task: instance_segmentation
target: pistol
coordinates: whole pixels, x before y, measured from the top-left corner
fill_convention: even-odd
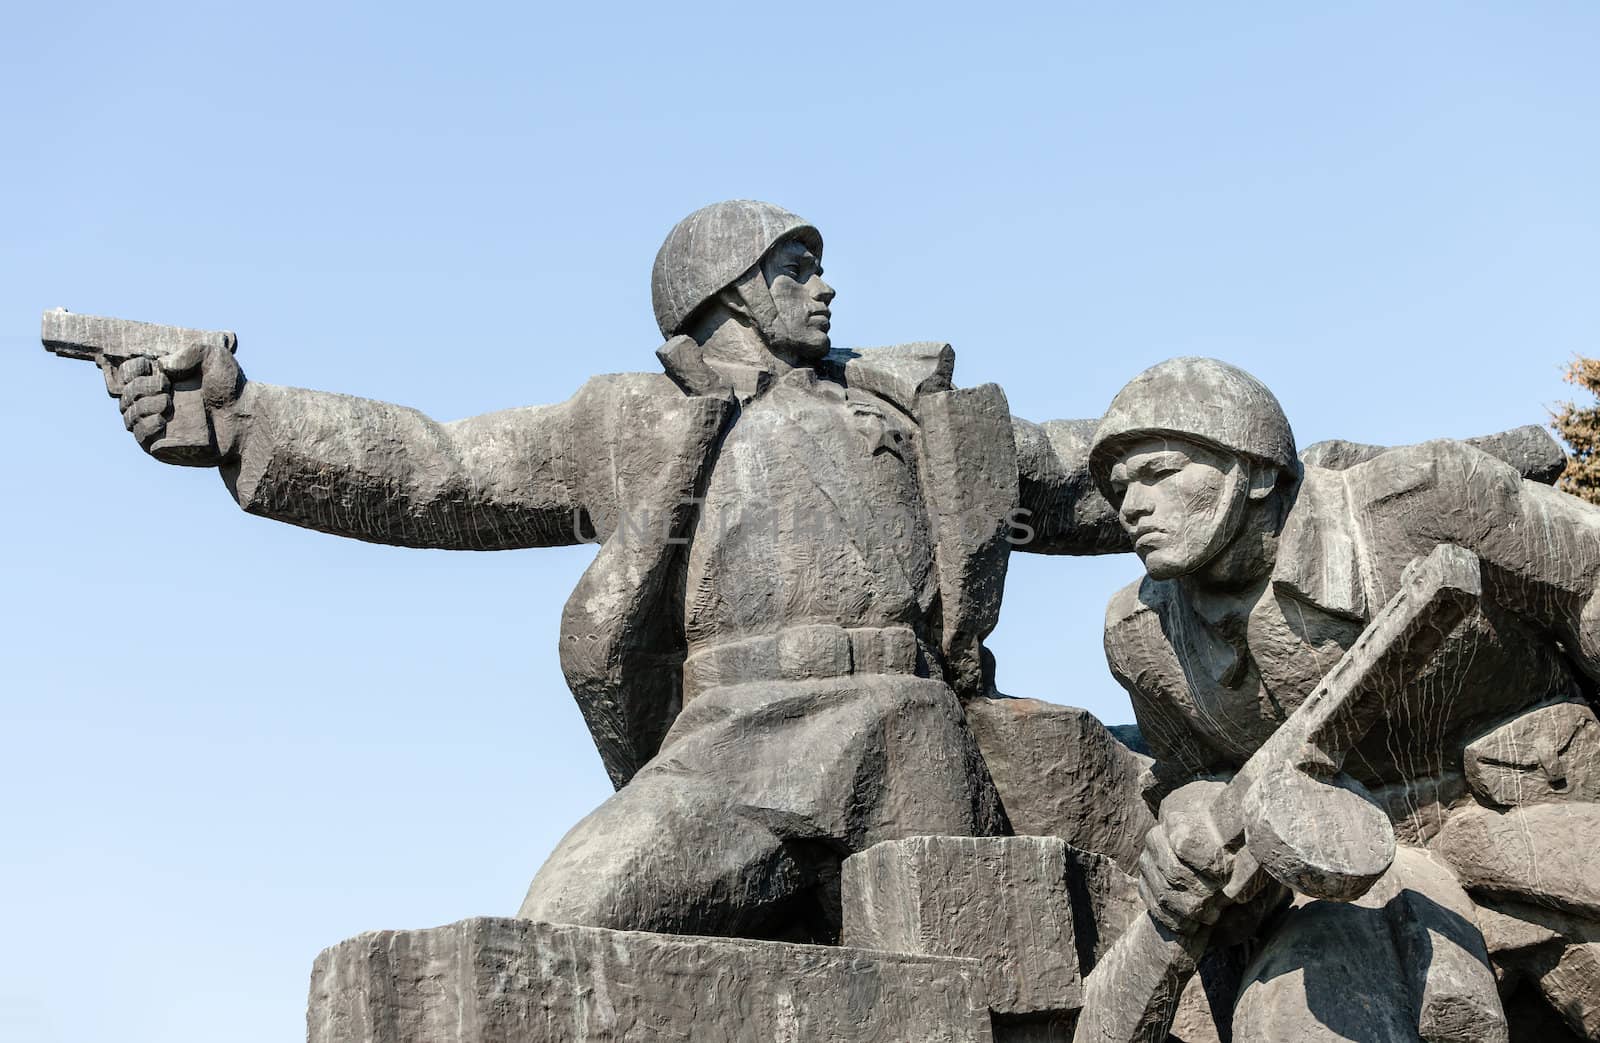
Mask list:
[[[142,356],[156,361],[193,344],[235,352],[238,340],[233,332],[198,330],[105,317],[76,314],[60,308],[43,312],[40,337],[46,350],[62,357],[96,362],[104,375],[107,391],[113,397],[120,397],[124,388],[118,368],[129,359]],[[212,463],[216,440],[203,399],[199,366],[188,374],[168,374],[172,382],[172,404],[162,436],[148,447],[152,455],[166,463],[201,465]]]

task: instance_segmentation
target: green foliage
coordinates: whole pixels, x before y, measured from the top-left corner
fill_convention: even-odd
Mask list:
[[[1552,414],[1552,426],[1568,445],[1570,454],[1567,466],[1557,484],[1559,488],[1594,503],[1600,503],[1600,402],[1583,407],[1569,401],[1561,404],[1558,412]],[[1600,396],[1600,360],[1574,356],[1563,378],[1569,383],[1583,388],[1593,396]]]

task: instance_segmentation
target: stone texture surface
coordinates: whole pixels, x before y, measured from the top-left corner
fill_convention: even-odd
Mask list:
[[[1359,649],[1418,561],[1443,543],[1457,546],[1479,562],[1484,596],[1459,625],[1374,679],[1389,693],[1380,717],[1340,726],[1337,750],[1298,754],[1315,782],[1343,763],[1341,813],[1296,775],[1269,775],[1245,809],[1256,828],[1242,847],[1232,831],[1197,828],[1192,812],[1162,820],[1147,835],[1141,875],[1147,900],[1187,929],[1202,931],[1217,902],[1234,898],[1254,859],[1288,871],[1280,879],[1325,898],[1354,898],[1394,843],[1430,846],[1455,886],[1394,895],[1395,914],[1327,901],[1266,925],[1255,941],[1277,987],[1247,986],[1231,1027],[1235,1038],[1500,1038],[1479,952],[1484,949],[1471,908],[1440,899],[1465,887],[1474,899],[1515,900],[1590,916],[1600,875],[1578,850],[1593,850],[1586,715],[1578,702],[1600,674],[1600,510],[1548,487],[1558,460],[1545,433],[1525,429],[1469,443],[1442,440],[1403,448],[1321,445],[1296,458],[1288,418],[1260,382],[1216,360],[1182,359],[1153,367],[1118,394],[1091,443],[1088,466],[1145,563],[1146,578],[1116,595],[1107,611],[1107,661],[1133,702],[1158,795],[1201,779],[1234,777],[1275,741]],[[1118,964],[1150,995],[1172,999],[1171,981],[1138,968],[1180,967],[1196,953],[1138,920],[1125,936],[1149,945],[1155,963],[1122,962],[1115,947],[1086,982],[1086,1024],[1094,1005],[1099,971]],[[1386,819],[1394,833],[1362,859],[1350,859]],[[1144,1022],[1106,1039],[1158,1039]],[[1537,951],[1565,953],[1573,937]]]
[[[1002,834],[1010,830],[955,698],[987,691],[985,637],[996,624],[1009,552],[1073,553],[1123,549],[1127,542],[1084,469],[1087,421],[1060,423],[1041,436],[1012,416],[1000,387],[956,387],[953,350],[937,341],[861,350],[836,350],[829,337],[834,291],[821,277],[822,234],[799,216],[768,203],[733,199],[697,210],[666,235],[651,274],[663,372],[596,376],[568,400],[443,423],[401,405],[247,380],[233,353],[233,337],[47,314],[45,345],[71,357],[101,357],[127,425],[143,448],[166,460],[163,436],[194,420],[204,435],[180,462],[216,467],[241,508],[258,515],[351,538],[410,547],[491,551],[597,542],[599,550],[562,611],[561,668],[619,794],[573,830],[530,886],[524,915],[617,928],[830,941],[836,934],[841,859],[880,839],[916,832]],[[119,363],[106,327],[141,353]],[[718,748],[746,751],[734,773]]]
[[[1072,1012],[1080,1005],[1081,989],[1066,845],[1058,839],[1041,837],[973,838],[951,837],[915,837],[880,844],[845,861],[843,882],[844,944],[861,948],[977,959],[983,969],[988,1004],[996,1014],[1033,1016]]]
[[[1416,849],[1402,849],[1393,870],[1363,897],[1352,903],[1303,902],[1286,918],[1273,943],[1247,970],[1236,1008],[1236,1040],[1424,1039],[1433,1043],[1491,1043],[1508,1039],[1506,1020],[1484,946],[1471,917],[1472,905],[1446,868]]]
[[[1056,836],[1077,849],[1105,854],[1126,870],[1133,870],[1145,833],[1155,821],[1142,796],[1142,781],[1150,759],[1132,752],[1087,710],[1029,699],[1001,697],[976,697],[964,702],[968,722],[979,744],[1012,827],[1019,834]]]
[[[1202,973],[1199,969],[1189,980],[1180,995],[1168,1032],[1171,1043],[1225,1043],[1231,1036],[1224,1036],[1210,996],[1206,990]],[[1229,1007],[1224,1010],[1222,1024],[1227,1024],[1231,1015],[1231,1001]]]
[[[1123,932],[1144,910],[1136,879],[1106,855],[1077,849],[1069,845],[1065,851],[1068,867],[1067,882],[1074,909],[1075,938],[1080,972],[1087,974]]]
[[[1529,711],[1467,744],[1463,750],[1466,780],[1483,801],[1507,807],[1548,802],[1594,802],[1600,799],[1600,722],[1586,702],[1567,701]]]
[[[1553,484],[1566,466],[1566,453],[1547,428],[1540,425],[1526,425],[1503,432],[1464,439],[1466,443],[1515,467],[1524,479],[1547,484]],[[1315,443],[1302,451],[1301,458],[1306,466],[1342,470],[1371,460],[1392,447],[1365,444],[1335,439]]]
[[[1600,981],[1595,978],[1593,957],[1600,940],[1600,921],[1524,902],[1481,899],[1474,912],[1503,994],[1510,997],[1506,1009],[1512,1023],[1512,1039],[1569,1039],[1564,1033],[1578,1033],[1584,1038],[1595,1038],[1594,1026],[1600,1019]],[[1532,1035],[1529,1027],[1547,1023],[1565,1026],[1560,1033],[1550,1029],[1545,1035]]]
[[[1537,979],[1540,990],[1546,999],[1572,1029],[1586,1039],[1600,1039],[1600,940],[1566,945]]]
[[[238,340],[229,331],[207,331],[71,313],[60,308],[43,313],[40,336],[45,348],[60,357],[95,361],[104,375],[108,393],[120,399],[128,390],[128,381],[144,378],[167,397],[169,408],[128,418],[129,428],[140,436],[149,452],[160,461],[180,465],[211,465],[217,454],[216,438],[206,406],[198,368],[206,351],[232,355]]]
[[[618,793],[572,830],[529,888],[524,918],[355,938],[318,961],[312,1041],[615,1039],[989,1039],[1040,1040],[1065,1039],[1084,988],[1083,1042],[1225,1039],[1425,1039],[1432,1043],[1507,1039],[1496,987],[1514,1000],[1510,1038],[1524,1039],[1546,1011],[1577,1035],[1600,1037],[1600,726],[1589,703],[1600,675],[1600,510],[1549,488],[1561,455],[1541,429],[1399,447],[1324,442],[1299,454],[1287,417],[1264,384],[1216,359],[1172,359],[1137,376],[1097,421],[1021,421],[997,386],[957,387],[948,344],[836,350],[819,230],[780,207],[739,199],[697,210],[666,237],[651,278],[663,372],[597,376],[566,401],[443,423],[403,406],[246,380],[231,335],[47,312],[41,334],[50,351],[98,363],[138,444],[164,462],[214,467],[245,511],[348,537],[410,547],[482,550],[600,544],[561,618],[561,667]],[[1133,549],[1147,572],[1107,608],[1106,660],[1135,705],[1137,755],[1084,711],[997,696],[985,640],[997,623],[1009,553],[1106,553]],[[1419,584],[1453,556],[1482,588],[1466,613],[1431,615]],[[851,940],[980,961],[677,935],[832,941]],[[1280,883],[1302,894],[1288,915],[1258,919],[1284,898]],[[1249,969],[1227,954],[1241,940],[1257,952]]]
[[[564,607],[559,644],[562,670],[619,794],[577,826],[530,885],[523,914],[617,928],[824,940],[837,937],[838,870],[843,857],[879,839],[915,832],[999,834],[1009,829],[955,699],[986,691],[984,637],[995,627],[1009,552],[1097,552],[1125,548],[1126,540],[1084,469],[1085,421],[1056,425],[1057,439],[1011,417],[1001,388],[954,386],[954,351],[937,341],[863,350],[835,350],[829,335],[834,290],[821,277],[822,234],[804,219],[771,204],[737,199],[699,209],[666,235],[652,272],[653,303],[666,342],[655,353],[665,372],[597,376],[566,401],[442,423],[404,406],[247,380],[227,344],[199,345],[192,376],[214,438],[189,462],[217,467],[241,508],[265,517],[367,541],[417,547],[487,551],[598,542],[600,549]],[[142,357],[120,396],[124,419],[147,450],[156,451],[156,418],[174,416],[175,388],[155,378],[166,362]],[[731,774],[715,747],[751,751]],[[808,777],[794,766],[826,761],[829,770]]]
[[[1470,892],[1490,898],[1542,905],[1585,917],[1600,918],[1600,875],[1595,856],[1600,850],[1600,804],[1539,804],[1502,812],[1474,806],[1454,815],[1439,838],[1438,849]]]
[[[1383,910],[1390,923],[1391,933],[1421,1034],[1429,1043],[1487,1043],[1506,1040],[1508,1031],[1486,945],[1475,923],[1473,904],[1445,863],[1413,848],[1403,848],[1394,869],[1361,900],[1361,904]]]
[[[1561,918],[1561,914],[1511,903],[1490,904],[1480,899],[1473,907],[1473,919],[1484,940],[1487,952],[1498,971],[1552,945],[1560,945],[1567,928],[1563,923],[1546,923],[1552,917]]]
[[[1188,980],[1178,998],[1169,1031],[1169,1043],[1229,1043],[1232,1037],[1231,1023],[1233,1006],[1241,984],[1245,963],[1241,947],[1218,948],[1214,947],[1200,960],[1194,975]]]
[[[1302,892],[1346,902],[1362,895],[1390,868],[1396,846],[1387,818],[1347,789],[1327,784],[1351,748],[1380,717],[1387,704],[1476,603],[1481,591],[1476,560],[1458,548],[1442,546],[1410,572],[1405,586],[1379,612],[1367,634],[1329,671],[1328,676],[1226,784],[1199,781],[1170,794],[1141,865],[1148,916],[1133,923],[1088,981],[1079,1035],[1093,1041],[1157,1037],[1171,1021],[1178,997],[1208,943],[1210,927],[1220,909],[1221,883],[1206,888],[1201,873],[1176,864],[1175,852],[1186,847],[1180,827],[1217,850],[1233,851],[1233,897],[1259,893],[1271,877]],[[1245,1010],[1255,1028],[1271,1039],[1308,1009],[1301,991],[1283,999],[1274,988],[1272,996]],[[1342,944],[1354,951],[1388,941],[1388,929],[1357,920]],[[1302,946],[1286,933],[1281,954],[1294,967],[1321,928],[1319,922]],[[1389,1019],[1410,1015],[1383,1005]],[[1327,919],[1309,911],[1300,921]]]
[[[992,1038],[989,1013],[981,998],[980,968],[971,961],[801,945],[667,936],[501,919],[473,919],[429,930],[377,932],[358,936],[322,952],[313,968],[307,1043],[617,1043],[644,1040],[680,1040],[695,1043],[759,1043],[817,1041],[987,1043]]]

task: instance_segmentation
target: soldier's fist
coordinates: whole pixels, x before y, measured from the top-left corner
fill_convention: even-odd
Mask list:
[[[129,358],[108,375],[108,387],[117,395],[124,422],[142,448],[164,461],[199,466],[215,466],[229,453],[233,424],[232,410],[243,384],[242,374],[231,352],[193,343],[161,358],[139,357]]]
[[[1221,892],[1229,876],[1232,861],[1210,823],[1207,808],[1223,788],[1223,783],[1208,780],[1193,782],[1168,795],[1162,803],[1158,823],[1147,833],[1139,862],[1139,892],[1151,914],[1171,929],[1184,933],[1215,923],[1227,901]]]

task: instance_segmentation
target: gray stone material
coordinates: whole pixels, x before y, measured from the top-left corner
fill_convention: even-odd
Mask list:
[[[429,930],[372,932],[345,941],[319,954],[312,971],[307,1043],[607,1043],[672,1039],[706,1043],[773,1043],[777,1041],[990,1043],[990,1016],[982,998],[979,967],[974,961],[781,943],[680,937],[481,917]]]
[[[217,446],[199,370],[204,352],[234,353],[238,338],[229,331],[207,331],[71,313],[61,307],[42,314],[41,339],[45,348],[60,357],[94,361],[102,371],[109,394],[120,399],[128,389],[127,380],[144,378],[146,386],[157,388],[166,409],[145,411],[128,418],[128,424],[155,458],[171,464],[210,466],[215,460]]]
[[[1546,435],[1523,430],[1470,443],[1441,441],[1396,448],[1326,445],[1295,458],[1287,417],[1259,381],[1214,360],[1184,359],[1154,367],[1123,390],[1095,435],[1089,466],[1145,564],[1146,578],[1115,596],[1107,612],[1107,662],[1129,693],[1150,751],[1156,794],[1233,778],[1273,743],[1360,648],[1416,563],[1442,544],[1457,545],[1480,562],[1483,598],[1458,627],[1377,679],[1389,696],[1385,712],[1339,743],[1347,776],[1336,789],[1306,785],[1304,773],[1274,776],[1251,791],[1249,844],[1230,848],[1227,833],[1207,838],[1203,800],[1174,806],[1145,837],[1144,892],[1169,921],[1159,929],[1137,920],[1125,936],[1148,948],[1152,962],[1123,965],[1146,995],[1171,1003],[1175,985],[1157,972],[1194,962],[1196,936],[1238,883],[1242,854],[1290,871],[1279,878],[1325,899],[1353,899],[1399,840],[1401,854],[1426,844],[1473,901],[1514,901],[1590,916],[1597,874],[1590,851],[1593,765],[1586,694],[1600,678],[1600,510],[1542,484],[1555,473]],[[1233,1039],[1385,1038],[1386,1025],[1405,1038],[1497,1038],[1495,1004],[1476,959],[1449,955],[1475,952],[1476,919],[1440,899],[1442,884],[1425,895],[1450,914],[1451,945],[1432,937],[1414,940],[1335,902],[1268,923],[1256,940],[1265,960],[1301,968],[1305,989],[1270,989],[1234,1009]],[[1363,986],[1335,987],[1345,966],[1394,968],[1371,988],[1371,1017],[1344,1021],[1337,1002]],[[1101,972],[1118,961],[1115,948],[1088,979],[1083,1036]],[[1543,1001],[1573,1003],[1558,972]],[[1105,1039],[1157,1038],[1147,1021]],[[1303,756],[1325,778],[1342,757]],[[1351,862],[1384,821],[1393,834]],[[1554,953],[1585,942],[1565,935]]]
[[[1539,989],[1546,999],[1574,1032],[1589,1040],[1600,1039],[1600,940],[1566,945],[1538,978]]]
[[[1568,701],[1533,709],[1465,745],[1463,752],[1466,781],[1484,802],[1505,807],[1539,803],[1600,801],[1600,721],[1591,707],[1580,701]]]
[[[979,696],[964,702],[965,713],[993,778],[1010,823],[1017,834],[1058,836],[1076,849],[1104,854],[1128,872],[1134,870],[1145,834],[1155,821],[1141,792],[1150,759],[1132,752],[1088,711],[1031,699]]]
[[[1082,1002],[1066,844],[1054,838],[1032,837],[990,838],[914,837],[877,845],[845,861],[843,878],[844,944],[861,948],[977,959],[982,969],[989,1008],[998,1015],[1045,1016],[1074,1012]]]
[[[1597,1038],[1600,1019],[1600,981],[1595,974],[1595,954],[1600,951],[1600,921],[1542,905],[1477,895],[1476,921],[1485,941],[1502,993],[1513,997],[1506,1007],[1513,1024],[1512,1042]],[[1543,1009],[1552,1025],[1544,1026],[1535,1007]],[[1540,1034],[1531,1033],[1533,1025],[1543,1028]]]
[[[1383,909],[1389,921],[1394,946],[1423,1039],[1434,1043],[1488,1043],[1507,1040],[1508,1030],[1485,943],[1474,921],[1474,906],[1447,864],[1416,849],[1403,848],[1394,869],[1357,904]]]
[[[801,237],[818,257],[822,252],[822,238],[817,229],[795,214],[771,204],[752,200],[730,200],[706,206],[685,217],[671,230],[661,246],[652,269],[651,292],[656,321],[664,338],[681,334],[694,313],[760,261],[770,248],[786,237]]]
[[[1013,435],[1019,456],[1019,506],[1025,511],[1031,537],[1021,549],[1044,554],[1097,554],[1125,552],[1130,548],[1125,535],[1117,523],[1115,512],[1096,489],[1086,463],[1097,420],[1056,420],[1038,424],[1013,417]]]
[[[1019,495],[1011,419],[1005,395],[997,385],[925,394],[918,399],[924,461],[930,475],[943,476],[944,480],[925,484],[925,497],[935,520],[935,550],[943,615],[940,643],[946,652],[946,670],[956,691],[966,696],[986,690],[982,643],[998,622],[1005,572],[1014,533],[1010,513]]]
[[[1561,944],[1573,931],[1572,921],[1560,914],[1511,902],[1492,902],[1481,898],[1473,907],[1473,919],[1485,941],[1486,949],[1499,975],[1504,978],[1510,968],[1524,958],[1548,946]]]
[[[1468,438],[1462,441],[1514,466],[1524,479],[1552,485],[1565,469],[1567,456],[1561,446],[1546,428],[1538,425],[1527,425],[1504,432]],[[1335,439],[1312,444],[1300,454],[1305,466],[1334,470],[1343,470],[1369,461],[1393,447],[1357,443]]]
[[[254,514],[356,539],[421,548],[495,550],[597,543],[600,549],[564,607],[559,643],[562,671],[619,794],[571,833],[531,885],[522,913],[615,928],[825,940],[837,937],[839,862],[863,845],[915,831],[1001,835],[1011,830],[957,701],[985,693],[993,676],[983,642],[996,624],[1010,551],[1066,553],[1123,549],[1127,542],[1084,469],[1087,420],[1035,427],[1012,417],[1001,388],[956,386],[953,349],[937,341],[849,351],[831,344],[833,289],[822,277],[823,236],[812,223],[769,203],[735,199],[697,210],[667,234],[651,274],[663,372],[596,376],[565,401],[443,423],[400,405],[246,380],[227,335],[47,314],[45,344],[70,357],[99,357],[129,430],[157,458],[216,468],[241,507]],[[757,753],[728,773],[717,744]],[[823,761],[828,769],[809,787],[794,768]],[[179,458],[168,450],[179,427],[195,434]],[[125,359],[111,350],[137,342],[139,354]]]
[[[129,432],[157,460],[216,469],[244,511],[347,537],[409,547],[486,550],[598,544],[560,619],[560,665],[617,792],[569,833],[532,881],[517,920],[353,939],[320,960],[311,1026],[315,1043],[567,1039],[987,1039],[1037,1040],[1065,1039],[1083,989],[1082,1043],[1212,1039],[1420,1038],[1440,1043],[1524,1039],[1545,1010],[1577,1034],[1600,1034],[1600,718],[1600,510],[1550,488],[1561,454],[1540,429],[1398,447],[1325,442],[1302,452],[1275,396],[1251,375],[1214,359],[1171,359],[1134,378],[1098,420],[1020,420],[998,386],[959,387],[949,344],[838,349],[819,229],[781,207],[740,199],[696,210],[668,234],[651,273],[661,371],[595,376],[566,400],[445,423],[392,404],[247,380],[231,334],[47,312],[40,333],[49,351],[98,363]],[[1105,553],[1133,550],[1147,575],[1114,597],[1106,615],[1106,662],[1133,702],[1137,755],[1086,712],[999,696],[986,639],[998,622],[1010,553]],[[918,952],[972,954],[981,962],[797,945],[840,938]]]
[[[1144,912],[1136,878],[1125,871],[1109,856],[1066,846],[1065,854],[1068,865],[1067,884],[1073,901],[1075,938],[1081,974],[1089,973],[1129,925]]]
[[[1595,864],[1600,848],[1600,803],[1542,803],[1501,812],[1481,807],[1468,807],[1453,815],[1436,844],[1470,892],[1496,899],[1526,902],[1584,917],[1600,919],[1600,871]]]
[[[1368,630],[1281,727],[1226,783],[1199,783],[1179,789],[1162,804],[1161,824],[1152,834],[1140,863],[1149,917],[1134,922],[1089,980],[1078,1038],[1086,1041],[1143,1040],[1165,1032],[1183,987],[1203,953],[1222,898],[1236,900],[1260,893],[1268,875],[1300,892],[1344,902],[1360,897],[1388,870],[1395,856],[1394,837],[1387,818],[1333,778],[1349,750],[1373,726],[1386,704],[1474,606],[1479,595],[1477,561],[1463,550],[1441,546],[1415,569]],[[1231,855],[1231,868],[1190,869],[1181,854],[1189,844],[1180,827],[1214,851]],[[1271,1002],[1257,1020],[1277,1026],[1282,1004]],[[1213,886],[1203,880],[1210,873],[1221,877]]]

